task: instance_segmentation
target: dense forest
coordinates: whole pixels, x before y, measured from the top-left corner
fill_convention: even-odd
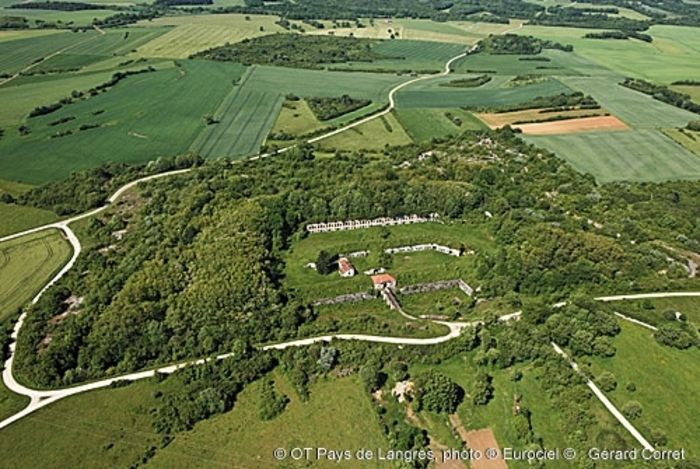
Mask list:
[[[370,62],[377,59],[393,58],[372,52],[372,47],[377,41],[347,37],[323,36],[307,36],[292,34],[275,34],[251,39],[246,39],[239,43],[216,47],[199,53],[192,57],[223,61],[228,61],[246,64],[263,64],[302,68],[323,68],[324,64],[351,62]]]
[[[92,10],[109,9],[115,9],[109,5],[101,5],[89,3],[66,1],[67,2],[43,1],[39,1],[37,2],[29,2],[10,5],[8,8],[21,9],[36,9],[47,10],[70,11]]]
[[[306,99],[309,106],[318,119],[322,121],[332,119],[353,111],[362,108],[371,104],[371,100],[367,99],[357,99],[353,98],[348,95],[344,95],[339,97],[311,97]]]
[[[506,34],[502,35],[493,35],[479,42],[477,51],[492,54],[536,55],[547,49],[555,49],[567,52],[573,51],[573,46],[569,45],[563,45],[557,42],[542,39],[531,36],[525,36],[513,34]]]

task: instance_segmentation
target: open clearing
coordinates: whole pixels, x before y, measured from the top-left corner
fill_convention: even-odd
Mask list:
[[[456,108],[402,108],[395,110],[396,118],[413,140],[417,142],[428,141],[434,138],[441,138],[450,135],[456,135],[467,130],[480,130],[486,127],[472,114],[462,109]],[[450,113],[454,118],[458,118],[462,125],[458,125],[445,114]]]
[[[556,121],[522,124],[512,126],[519,129],[526,135],[551,135],[598,131],[622,131],[630,128],[614,116],[599,116],[597,117],[589,117],[569,119]]]
[[[89,392],[63,400],[44,408],[3,430],[0,440],[0,452],[3,456],[2,466],[9,469],[21,469],[29,467],[73,467],[78,460],[81,467],[129,467],[139,462],[149,447],[158,445],[162,438],[152,427],[148,409],[156,403],[154,392],[162,390],[164,386],[156,384],[154,380],[143,380],[125,387]]]
[[[468,448],[478,451],[482,454],[486,454],[487,449],[494,449],[498,450],[500,455],[500,448],[491,428],[489,428],[467,432],[460,432]],[[506,469],[507,465],[503,459],[500,457],[495,459],[481,458],[470,462],[473,469]]]
[[[578,171],[592,174],[601,183],[624,180],[633,181],[652,181],[656,182],[681,179],[700,179],[700,159],[658,131],[646,129],[621,132],[590,132],[565,135],[531,136],[524,137],[528,142],[547,149],[569,162]]]
[[[67,261],[71,254],[70,246],[57,230],[51,230],[0,243],[0,320],[15,312],[30,300],[41,288]]]
[[[614,303],[616,310],[626,315],[656,326],[665,321],[664,316],[665,311],[680,312],[686,316],[688,320],[700,325],[700,302],[698,298],[688,297],[678,297],[676,298],[659,298],[655,299],[623,301]]]
[[[311,386],[309,402],[302,402],[286,378],[280,374],[275,380],[277,391],[288,396],[290,401],[283,413],[271,421],[261,421],[258,415],[260,381],[246,387],[237,400],[232,411],[201,422],[192,431],[179,435],[165,448],[158,450],[150,465],[156,468],[190,468],[193,462],[213,467],[270,467],[274,465],[272,453],[275,448],[316,447],[347,449],[353,452],[361,448],[386,448],[388,444],[385,439],[368,394],[364,392],[355,377],[322,379]],[[348,467],[376,467],[373,463],[358,461],[354,459],[341,464]],[[338,461],[314,461],[314,467],[338,467]],[[352,422],[352,425],[340,425],[339,422]],[[380,467],[385,467],[379,462],[375,463]]]
[[[153,57],[186,58],[195,53],[228,43],[236,43],[246,39],[269,34],[288,32],[275,23],[280,17],[264,15],[218,14],[216,15],[191,15],[157,18],[151,21],[142,21],[137,25],[152,27],[173,26],[170,31],[138,48],[137,53],[142,56]],[[246,15],[251,20],[245,20]]]
[[[321,129],[325,126],[322,122],[318,120],[311,110],[306,100],[301,99],[297,101],[285,101],[282,106],[279,114],[271,132],[274,133],[285,133],[290,135],[299,136]]]
[[[373,150],[377,151],[382,149],[386,146],[405,145],[413,142],[391,112],[383,116],[352,128],[347,131],[320,141],[317,145],[322,149],[327,151],[340,150],[346,151],[363,150]]]
[[[697,458],[700,453],[700,441],[697,437],[697,423],[700,418],[700,402],[697,398],[697,391],[700,386],[700,350],[696,348],[685,350],[679,350],[659,345],[651,335],[650,330],[621,320],[622,331],[614,342],[617,352],[613,358],[590,358],[595,376],[606,370],[614,374],[618,384],[615,390],[606,394],[619,409],[627,402],[633,400],[640,402],[643,409],[641,417],[633,422],[648,439],[652,429],[661,430],[668,438],[667,448],[684,448],[690,458]],[[626,388],[629,383],[634,383],[636,390],[630,393]]]
[[[361,273],[366,270],[380,266],[380,253],[384,248],[435,242],[457,248],[463,244],[469,249],[490,251],[494,246],[484,227],[465,224],[424,223],[420,224],[386,227],[390,234],[386,239],[382,238],[383,228],[374,228],[328,233],[313,234],[294,244],[285,261],[286,283],[308,301],[344,294],[372,290],[371,279]],[[433,251],[392,255],[392,266],[383,266],[397,278],[399,287],[424,282],[462,278],[470,284],[475,266],[473,256],[450,257]],[[351,259],[359,275],[349,278],[341,278],[336,271],[324,276],[305,266],[308,262],[315,262],[321,249],[333,254],[369,250],[370,255]]]
[[[314,306],[314,311],[319,315],[313,322],[300,328],[300,338],[329,333],[349,333],[379,335],[395,337],[415,337],[422,338],[443,336],[449,333],[449,328],[429,321],[416,321],[405,318],[397,311],[389,309],[382,298],[342,304]],[[414,311],[405,310],[410,314],[414,314]]]

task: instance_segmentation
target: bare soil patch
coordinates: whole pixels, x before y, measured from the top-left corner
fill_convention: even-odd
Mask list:
[[[557,116],[564,116],[572,118],[580,118],[583,116],[602,116],[609,115],[604,110],[588,109],[579,109],[555,111],[543,108],[506,112],[476,113],[474,114],[493,130],[508,125],[525,125],[516,123],[532,122],[533,123],[547,120]]]
[[[479,430],[471,431],[465,430],[458,415],[452,414],[450,417],[450,422],[457,431],[460,436],[466,443],[467,447],[480,452],[483,456],[487,449],[497,449],[500,456],[501,452],[496,439],[491,429],[487,428]],[[507,465],[502,458],[494,459],[489,459],[482,457],[480,460],[471,460],[471,467],[474,469],[507,469]]]
[[[584,118],[570,119],[557,121],[537,123],[514,125],[513,127],[520,129],[524,134],[531,135],[546,135],[563,134],[580,132],[603,131],[619,131],[628,130],[628,126],[623,122],[614,116],[600,116]]]

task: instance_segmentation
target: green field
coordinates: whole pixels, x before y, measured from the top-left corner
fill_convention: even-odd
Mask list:
[[[238,398],[233,410],[198,424],[193,431],[178,435],[172,443],[157,452],[150,465],[155,468],[189,468],[194,464],[216,467],[271,467],[275,465],[272,455],[274,448],[317,447],[348,449],[354,451],[360,448],[384,448],[388,446],[368,394],[364,392],[355,377],[321,379],[311,387],[311,396],[308,402],[302,402],[286,379],[278,375],[276,382],[277,391],[290,397],[290,403],[281,415],[270,421],[261,421],[258,415],[259,389],[260,381],[247,386]],[[313,467],[338,467],[338,462],[313,463]],[[355,459],[344,463],[342,467],[359,467]],[[375,467],[369,463],[365,463],[361,467]]]
[[[679,312],[683,313],[689,320],[700,325],[700,298],[694,297],[679,297],[675,298],[661,298],[644,300],[622,301],[613,303],[616,309],[620,312],[653,325],[658,325],[665,321],[664,314],[666,311]]]
[[[670,138],[691,152],[700,157],[700,132],[684,130],[682,131],[678,129],[664,129],[663,133]]]
[[[384,300],[379,298],[360,302],[331,305],[314,306],[314,311],[319,315],[313,323],[300,327],[299,337],[310,337],[330,333],[352,333],[401,337],[436,337],[449,333],[449,329],[445,326],[422,320],[412,321],[402,316],[396,311],[389,309]],[[417,313],[413,311],[408,312],[412,315]]]
[[[56,214],[48,210],[40,209],[32,207],[12,204],[8,204],[0,202],[0,219],[2,219],[2,224],[0,227],[0,236],[4,236],[55,221],[58,218]]]
[[[660,181],[684,179],[700,179],[700,159],[658,131],[649,129],[616,132],[593,132],[563,135],[541,136],[525,136],[526,141],[549,150],[568,162],[579,171],[592,174],[600,183],[623,180],[634,181]]]
[[[428,141],[435,137],[439,138],[458,134],[467,130],[480,130],[486,128],[483,123],[470,113],[458,108],[401,108],[396,111],[396,117],[411,138],[415,141]],[[458,126],[444,114],[448,112],[462,120],[462,125]]]
[[[657,25],[650,27],[649,32],[654,38],[654,42],[650,43],[633,40],[610,40],[584,39],[583,35],[597,30],[557,27],[535,26],[527,25],[517,31],[518,34],[531,35],[573,45],[576,54],[610,69],[623,76],[634,76],[667,83],[680,79],[689,79],[695,77],[700,66],[700,41],[696,28],[675,26]]]
[[[291,135],[303,135],[323,128],[324,124],[320,122],[308,105],[306,100],[301,99],[297,101],[285,101],[282,107],[275,123],[272,129],[272,133],[278,133],[282,132]]]
[[[213,62],[185,61],[181,66],[128,77],[108,91],[64,107],[48,115],[30,119],[28,125],[32,130],[30,135],[20,137],[15,129],[8,130],[7,137],[0,141],[0,151],[4,156],[0,160],[0,174],[4,178],[34,183],[40,183],[65,177],[73,171],[96,166],[107,161],[118,161],[140,163],[156,159],[160,156],[173,156],[184,153],[205,126],[203,116],[214,111],[231,88],[231,81],[241,74],[244,68],[239,65]],[[73,134],[57,138],[51,138],[57,131],[73,130]],[[53,126],[49,124],[65,117],[77,117],[69,122]],[[98,128],[80,131],[79,127],[85,124],[98,124]]]
[[[67,262],[71,255],[71,247],[56,230],[51,230],[0,243],[0,321],[16,312],[33,298],[50,278]]]
[[[90,26],[94,19],[103,19],[114,14],[114,10],[102,9],[89,10],[67,11],[47,10],[39,9],[1,9],[0,16],[21,16],[27,18],[32,23],[54,23],[64,26]]]
[[[392,113],[389,113],[329,138],[320,141],[317,145],[323,150],[332,151],[336,150],[347,151],[372,150],[377,151],[382,149],[386,146],[404,145],[412,143],[411,139],[397,120]]]
[[[397,108],[406,108],[422,107],[435,108],[441,107],[450,108],[467,106],[472,107],[480,107],[485,106],[494,107],[518,104],[529,101],[536,97],[541,96],[553,95],[565,92],[571,92],[571,89],[559,81],[554,79],[522,86],[514,87],[505,86],[509,77],[500,77],[478,88],[468,88],[464,89],[440,86],[440,83],[465,77],[461,75],[451,75],[450,77],[419,83],[397,93]]]
[[[286,260],[286,284],[308,301],[348,293],[372,290],[371,280],[360,272],[379,266],[379,254],[384,248],[433,242],[458,248],[462,243],[469,249],[480,251],[490,251],[494,247],[484,227],[461,224],[424,223],[391,227],[387,228],[390,234],[385,240],[381,236],[384,230],[376,228],[329,233],[313,234],[293,245]],[[432,251],[409,254],[399,254],[392,256],[392,266],[385,266],[389,272],[396,275],[400,287],[430,281],[463,278],[468,284],[473,276],[474,262],[473,256],[451,257]],[[349,278],[341,278],[336,272],[323,276],[304,266],[309,262],[315,262],[320,250],[325,250],[330,253],[345,253],[362,250],[370,250],[370,256],[351,259],[359,275]]]
[[[458,73],[485,73],[505,75],[553,75],[560,76],[589,74],[595,71],[587,67],[586,71],[580,70],[582,60],[574,54],[555,50],[546,50],[536,56],[528,55],[495,55],[483,53],[473,54],[456,62],[453,68]],[[533,58],[550,59],[548,61],[525,60]]]
[[[81,33],[62,32],[54,34],[37,36],[33,35],[27,38],[20,38],[12,40],[0,42],[0,73],[9,74],[13,74],[50,55],[59,51],[69,49],[84,41],[90,41],[99,35],[96,31]]]
[[[162,437],[152,429],[148,408],[155,404],[154,392],[163,388],[150,379],[116,389],[107,389],[86,393],[60,401],[44,408],[1,431],[0,452],[3,456],[2,467],[9,468],[45,467],[50,468],[70,467],[80,461],[80,467],[129,467],[138,463],[150,446],[158,446]]]
[[[622,321],[622,333],[615,339],[616,355],[611,358],[591,358],[593,371],[596,376],[605,370],[614,374],[618,384],[615,390],[606,394],[619,409],[628,401],[635,400],[641,403],[643,409],[641,418],[634,423],[643,435],[649,439],[652,429],[660,430],[668,437],[668,448],[685,448],[688,458],[698,459],[700,455],[700,442],[697,437],[697,423],[700,418],[700,403],[697,398],[697,391],[700,384],[700,351],[696,348],[681,351],[660,345],[653,339],[648,329]],[[636,389],[633,393],[626,389],[627,383],[634,383]]]
[[[561,80],[571,88],[589,94],[599,102],[603,107],[629,125],[637,129],[655,129],[667,127],[684,126],[691,120],[697,119],[698,115],[670,105],[654,99],[650,96],[619,85],[620,79],[613,77],[565,77]]]
[[[287,31],[275,23],[279,18],[275,16],[261,15],[246,15],[251,18],[248,22],[243,14],[218,14],[216,15],[189,15],[164,17],[138,23],[139,26],[156,27],[171,26],[170,31],[138,48],[138,55],[149,57],[186,58],[195,53],[214,47],[226,44],[239,42],[243,39]]]
[[[255,154],[264,140],[281,108],[283,97],[273,91],[265,91],[253,90],[246,86],[249,74],[242,78],[242,84],[235,87],[221,103],[214,116],[220,123],[207,126],[199,135],[191,148],[206,157],[243,156]]]
[[[3,382],[0,379],[0,421],[16,413],[26,406],[29,402],[29,398],[25,396],[21,396],[13,393],[7,389]]]

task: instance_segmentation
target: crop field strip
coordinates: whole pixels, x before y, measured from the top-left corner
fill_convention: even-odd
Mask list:
[[[69,258],[71,250],[68,244],[57,231],[53,230],[10,241],[0,244],[0,320],[15,312],[38,292],[44,284]]]
[[[625,180],[632,181],[651,181],[658,182],[679,179],[700,179],[700,158],[690,152],[657,130],[646,129],[618,132],[595,132],[565,135],[541,136],[526,136],[525,141],[548,149],[567,161],[577,170],[593,174],[600,183]]]
[[[397,95],[397,107],[401,108],[422,107],[462,107],[499,106],[519,104],[529,101],[536,97],[553,95],[565,92],[571,92],[571,89],[559,81],[553,80],[515,87],[499,87],[487,85],[479,88],[462,89],[447,87],[441,87],[437,84],[431,84],[422,89],[418,87],[400,91]],[[451,75],[452,79],[456,79],[456,75]]]
[[[150,22],[140,22],[142,26],[154,27],[171,26],[165,34],[145,44],[138,49],[138,54],[142,56],[153,57],[185,58],[197,52],[225,44],[239,42],[244,39],[287,31],[275,23],[276,17],[272,16],[250,15],[251,21],[244,20],[246,15],[232,14],[217,15],[172,17],[160,18]]]
[[[99,33],[92,31],[93,32],[75,33],[64,32],[43,36],[0,42],[0,72],[9,74],[18,72],[26,67],[43,58],[64,49],[72,48],[82,42],[86,42],[97,37]]]
[[[215,115],[220,122],[204,129],[197,141],[192,147],[206,157],[241,156],[250,155],[256,153],[278,114],[283,100],[283,96],[272,93],[245,89],[245,85],[241,85],[223,101],[224,108]]]
[[[91,167],[105,161],[147,162],[161,156],[172,156],[184,152],[205,126],[202,116],[213,112],[229,91],[231,80],[242,73],[243,66],[212,62],[186,61],[180,69],[172,68],[130,77],[107,92],[67,106],[51,114],[31,119],[32,134],[22,137],[13,132],[0,141],[0,149],[6,156],[0,159],[0,173],[12,179],[33,183],[40,183],[67,176],[71,171]],[[58,138],[50,138],[56,131],[73,128],[73,134]],[[58,119],[71,116],[77,119],[57,126],[48,125]],[[75,131],[81,124],[100,124],[101,127],[83,131]],[[97,116],[93,113],[104,111]]]
[[[444,137],[451,134],[455,135],[467,130],[482,130],[487,127],[470,113],[458,108],[402,108],[395,111],[396,118],[413,140],[417,142],[424,141],[429,141],[435,137]],[[448,112],[461,120],[462,125],[458,126],[446,116]]]

